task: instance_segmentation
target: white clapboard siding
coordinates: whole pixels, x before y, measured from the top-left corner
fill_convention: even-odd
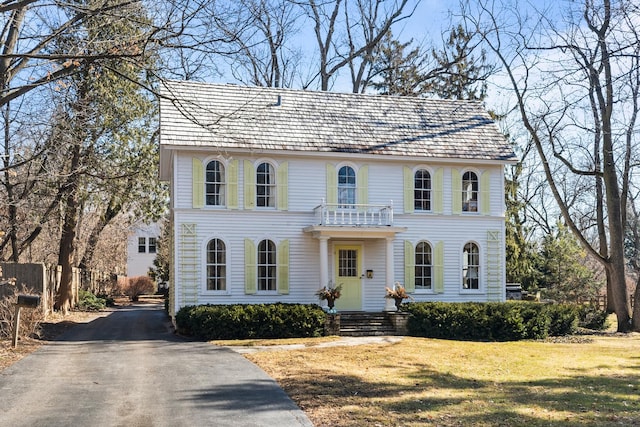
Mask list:
[[[178,228],[183,224],[197,224],[197,244],[202,252],[197,297],[197,304],[263,303],[278,302],[320,303],[314,293],[321,287],[319,265],[319,241],[302,230],[315,222],[314,208],[326,198],[327,162],[332,164],[337,168],[345,162],[333,156],[248,156],[236,153],[226,153],[228,159],[238,160],[238,210],[216,207],[192,208],[192,166],[194,157],[204,161],[212,156],[212,152],[186,151],[175,158],[176,171],[172,191],[174,203],[174,227]],[[404,282],[404,240],[411,241],[414,245],[421,240],[443,244],[444,264],[443,268],[444,292],[414,293],[415,301],[487,301],[487,269],[486,264],[487,236],[488,230],[503,230],[504,212],[502,181],[502,166],[475,165],[473,171],[489,173],[490,207],[489,216],[481,213],[452,214],[451,170],[464,170],[465,165],[433,164],[433,170],[442,168],[443,200],[441,213],[403,213],[404,181],[403,168],[429,164],[363,158],[348,162],[357,169],[366,166],[368,173],[368,203],[385,205],[393,201],[395,226],[406,227],[407,231],[398,234],[393,246],[395,281]],[[260,240],[271,239],[277,244],[286,239],[289,243],[289,293],[285,295],[274,293],[245,294],[244,281],[244,239],[251,239],[257,244]],[[276,165],[286,162],[288,169],[288,185],[287,210],[265,209],[244,209],[244,166],[260,160],[269,161]],[[363,296],[362,309],[366,311],[381,311],[385,306],[385,287],[394,285],[386,282],[386,243],[384,239],[365,239],[358,241],[362,246],[362,272],[374,270],[374,278],[362,278]],[[223,239],[227,248],[227,290],[223,292],[206,290],[206,244],[212,238]],[[481,254],[481,289],[476,292],[461,291],[462,247],[471,240],[479,246]],[[333,242],[329,246],[329,278],[334,277]],[[176,246],[175,259],[181,259],[180,247]],[[178,288],[182,285],[179,273],[175,278]],[[176,309],[184,302],[178,298]],[[502,248],[505,239],[501,232]]]

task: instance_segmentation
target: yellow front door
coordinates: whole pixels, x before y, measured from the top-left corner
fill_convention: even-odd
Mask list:
[[[341,245],[335,247],[335,283],[342,286],[341,298],[337,299],[335,305],[337,310],[344,311],[357,311],[362,310],[362,293],[360,257],[361,247],[353,245]]]

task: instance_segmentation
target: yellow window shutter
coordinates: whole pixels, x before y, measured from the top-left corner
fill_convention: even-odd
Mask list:
[[[277,251],[277,285],[279,294],[289,294],[289,240],[283,240],[278,244]]]
[[[444,293],[444,245],[442,241],[436,243],[434,251],[433,264],[433,273],[434,293]]]
[[[403,169],[404,183],[404,213],[414,213],[414,188],[415,186],[413,169],[405,166]]]
[[[490,172],[486,171],[481,174],[480,179],[480,195],[481,213],[484,215],[489,215],[491,211],[490,202]]]
[[[368,165],[360,167],[357,173],[357,198],[356,203],[361,204],[368,204]]]
[[[244,173],[244,205],[245,209],[251,210],[255,209],[256,189],[256,175],[254,167],[252,162],[245,160],[243,165]]]
[[[435,171],[432,183],[433,210],[434,213],[439,214],[443,214],[443,178],[444,172],[443,168],[439,168]]]
[[[204,207],[204,168],[201,160],[197,158],[192,158],[192,208],[200,208]]]
[[[276,191],[277,195],[277,210],[288,210],[288,162],[284,162],[279,165],[277,173],[277,187]]]
[[[227,166],[227,185],[228,189],[227,194],[227,207],[230,209],[238,209],[238,160],[233,159],[229,162]]]
[[[460,172],[458,169],[451,169],[451,178],[452,186],[451,190],[452,198],[452,212],[455,214],[460,214],[462,211],[462,180]]]
[[[245,239],[244,249],[245,249],[244,253],[245,259],[244,258],[245,266],[245,294],[255,294],[257,291],[257,268],[256,257],[257,259],[256,247],[253,241],[249,239]]]
[[[415,292],[415,252],[413,244],[409,241],[405,240],[404,243],[404,251],[405,273],[405,281],[404,285],[407,292]],[[389,284],[386,286],[390,286],[393,284]]]
[[[332,164],[327,164],[326,167],[326,204],[337,204],[337,172],[335,166]]]

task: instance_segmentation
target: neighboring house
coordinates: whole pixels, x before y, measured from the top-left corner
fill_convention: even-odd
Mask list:
[[[128,238],[127,247],[127,277],[142,276],[146,276],[151,268],[156,257],[157,249],[160,233],[160,229],[159,224],[155,223],[150,224],[140,223],[136,223],[131,227]]]
[[[185,82],[167,82],[160,98],[160,176],[170,184],[174,249],[171,284],[171,311],[194,304],[271,303],[319,303],[315,291],[330,283],[343,285],[342,297],[335,302],[337,310],[378,311],[385,309],[385,288],[401,282],[417,301],[505,301],[504,165],[517,161],[512,149],[480,104],[475,102],[319,92]]]

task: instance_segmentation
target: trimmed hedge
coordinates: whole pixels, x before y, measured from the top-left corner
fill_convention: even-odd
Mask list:
[[[578,307],[564,304],[542,304],[530,302],[480,303],[457,303],[428,302],[424,303],[408,303],[403,306],[403,310],[410,313],[407,326],[409,335],[422,337],[467,340],[512,341],[526,339],[541,339],[551,336],[567,335],[575,332],[578,324]]]
[[[274,338],[316,337],[322,336],[326,314],[319,305],[311,304],[291,304],[277,303],[275,304],[213,305],[187,306],[180,309],[176,315],[176,324],[179,332],[194,336],[204,340],[225,339]]]

